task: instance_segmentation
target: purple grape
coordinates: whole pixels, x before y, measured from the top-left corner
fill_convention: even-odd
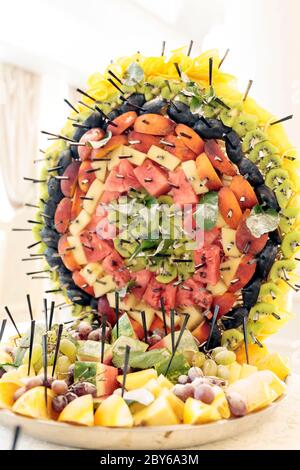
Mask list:
[[[186,375],[180,375],[178,378],[178,383],[181,384],[186,384],[188,381],[188,376]]]
[[[75,393],[71,392],[67,392],[65,396],[67,399],[68,403],[69,403],[74,400],[78,398],[78,397]]]
[[[196,387],[194,393],[194,398],[201,401],[206,404],[211,404],[213,401],[215,397],[214,391],[210,385],[204,383]]]
[[[29,390],[36,387],[41,386],[44,384],[44,379],[42,375],[38,375],[38,376],[31,377],[27,379],[25,386],[26,386],[26,390]]]
[[[191,367],[188,372],[188,377],[191,382],[195,380],[196,378],[203,377],[203,373],[201,369],[198,367]]]
[[[99,341],[100,341],[101,336],[101,332],[100,328],[98,328],[90,332],[88,336],[88,340]]]
[[[154,334],[148,339],[148,342],[150,346],[154,346],[156,344],[161,341],[162,338],[158,335]]]
[[[68,401],[65,395],[59,395],[55,397],[54,397],[52,401],[52,407],[54,411],[59,413],[67,406],[68,402]]]
[[[78,397],[81,396],[85,395],[90,394],[95,397],[97,393],[97,389],[96,386],[88,382],[78,382],[74,384],[73,384],[70,390],[71,391],[77,395]]]
[[[235,416],[238,417],[246,415],[247,411],[247,408],[246,403],[243,397],[237,392],[231,392],[231,393],[227,395],[227,399],[231,413]]]
[[[173,388],[172,390],[175,395],[182,400],[185,401],[190,397],[193,397],[194,395],[194,389],[192,385],[188,383],[189,384],[176,384]]]
[[[87,322],[83,321],[79,323],[77,330],[82,340],[87,339],[88,335],[92,332],[92,326]]]
[[[53,392],[57,395],[62,395],[66,394],[68,390],[68,386],[64,380],[54,380],[51,386]]]

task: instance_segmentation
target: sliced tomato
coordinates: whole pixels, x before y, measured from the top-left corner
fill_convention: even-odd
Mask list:
[[[206,284],[208,283],[214,285],[219,281],[220,277],[220,259],[221,251],[219,246],[215,245],[205,246],[199,250],[194,250],[195,272],[194,278],[198,281]]]
[[[170,192],[173,197],[174,203],[179,205],[192,204],[198,204],[198,197],[194,191],[191,185],[188,181],[183,170],[179,169],[173,172],[169,171],[169,182],[172,188]]]
[[[192,129],[188,126],[183,124],[178,124],[175,129],[175,133],[180,137],[185,145],[189,148],[197,155],[199,155],[202,151],[203,153],[204,146],[204,142],[198,134]]]
[[[218,319],[229,312],[233,307],[236,301],[236,297],[233,293],[229,292],[225,292],[224,294],[220,295],[214,296],[213,301],[213,310],[217,304],[219,306]]]
[[[147,269],[143,269],[143,270],[135,272],[132,274],[132,278],[135,282],[135,286],[132,290],[132,292],[138,300],[141,300],[146,289],[149,283],[151,278],[153,277],[153,273]]]
[[[167,142],[167,143],[163,143],[164,148],[170,153],[177,157],[178,158],[182,161],[195,160],[197,156],[198,155],[194,152],[187,146],[185,144],[181,138],[177,136],[171,135],[167,135],[163,140],[163,142]],[[171,145],[166,144],[170,142]]]
[[[235,274],[235,279],[231,281],[231,284],[229,288],[229,292],[236,292],[244,287],[250,280],[253,276],[255,272],[256,266],[256,261],[253,256],[248,254],[243,256]]]
[[[211,139],[205,142],[204,150],[206,154],[214,168],[218,170],[222,174],[231,176],[235,176],[237,173],[235,168],[216,141]]]
[[[102,129],[98,128],[94,128],[89,130],[81,137],[80,142],[82,144],[86,144],[86,142],[91,141],[95,142],[100,140],[104,137],[105,133]],[[78,146],[78,153],[81,160],[86,160],[90,158],[92,152],[92,148],[90,146],[86,145],[87,146]]]
[[[80,234],[80,238],[82,245],[84,251],[88,262],[94,262],[101,261],[108,256],[112,252],[112,248],[110,244],[106,241],[99,239],[95,233],[85,231]]]
[[[105,184],[105,189],[109,191],[113,191],[126,192],[132,188],[139,189],[141,188],[141,185],[136,177],[134,173],[134,168],[132,164],[127,160],[122,160],[117,166],[112,169],[107,178]]]
[[[246,252],[246,253],[254,255],[258,253],[263,249],[267,242],[268,238],[268,234],[264,234],[257,238],[252,235],[246,224],[246,221],[251,211],[246,210],[238,226],[236,233],[236,243],[237,247],[241,253]]]
[[[81,289],[92,296],[94,296],[94,290],[92,286],[88,285],[85,279],[80,273],[79,271],[74,271],[72,275],[73,282]]]
[[[134,131],[130,131],[128,135],[128,142],[130,146],[139,151],[143,153],[147,153],[151,147],[153,145],[157,146],[161,146],[160,142],[161,138],[162,137],[147,134],[143,134],[139,132]]]
[[[55,228],[58,233],[64,233],[68,230],[69,224],[71,220],[72,202],[73,201],[69,198],[64,197],[66,198],[61,199],[56,208],[55,214],[54,218]]]
[[[139,166],[134,169],[134,173],[139,182],[147,191],[151,195],[156,197],[164,194],[169,191],[169,185],[167,175],[167,173],[150,160],[146,159],[143,164]]]

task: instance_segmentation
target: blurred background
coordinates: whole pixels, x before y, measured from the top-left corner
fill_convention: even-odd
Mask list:
[[[25,294],[31,292],[36,315],[41,311],[45,287],[45,280],[32,280],[24,273],[40,269],[37,262],[20,260],[29,256],[27,246],[34,242],[30,232],[11,232],[12,227],[29,228],[28,221],[35,210],[24,207],[24,203],[35,203],[35,186],[23,180],[23,176],[36,176],[40,164],[33,161],[42,157],[38,150],[45,148],[47,142],[40,133],[41,128],[56,133],[63,124],[69,111],[63,99],[68,98],[74,102],[76,86],[84,87],[87,76],[96,71],[102,71],[112,58],[137,52],[147,55],[160,55],[162,41],[166,40],[166,52],[194,41],[193,54],[212,48],[218,48],[221,56],[228,47],[230,51],[223,69],[238,76],[240,89],[244,90],[249,79],[255,80],[250,93],[264,106],[279,117],[294,113],[294,119],[285,123],[292,142],[298,147],[300,143],[299,124],[300,96],[300,45],[299,36],[300,2],[296,0],[253,0],[249,2],[238,0],[96,0],[7,0],[0,0],[0,220],[0,317],[3,317],[3,305],[9,305],[19,320],[26,318]],[[272,342],[291,355],[294,363],[300,367],[300,316],[298,315]],[[299,298],[293,302],[295,316],[299,307]]]

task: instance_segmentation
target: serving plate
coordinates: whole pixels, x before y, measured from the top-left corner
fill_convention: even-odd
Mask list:
[[[32,419],[17,415],[7,410],[0,410],[0,424],[10,427],[21,426],[23,431],[34,438],[65,446],[83,449],[95,449],[99,450],[126,449],[130,450],[147,449],[177,449],[198,446],[211,442],[226,439],[263,424],[268,421],[287,395],[285,394],[267,407],[259,411],[251,413],[241,418],[235,418],[202,425],[183,425],[139,427],[129,429],[100,427],[85,427],[43,420]]]

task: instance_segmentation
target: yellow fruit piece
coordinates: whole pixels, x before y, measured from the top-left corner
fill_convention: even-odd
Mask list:
[[[154,396],[157,399],[162,390],[162,388],[158,382],[158,379],[152,379],[144,385],[144,389],[145,388],[151,392]]]
[[[233,363],[229,365],[230,374],[229,377],[229,384],[236,382],[240,377],[242,366],[237,362],[233,362]]]
[[[223,419],[228,419],[231,415],[227,399],[224,392],[221,388],[216,395],[212,403],[211,402],[211,406],[215,407]]]
[[[47,389],[47,405],[46,407],[45,393],[45,389],[42,385],[31,389],[26,392],[15,402],[12,408],[13,412],[29,417],[39,419],[50,419],[52,413],[51,410],[52,409],[51,405],[54,394],[50,389]]]
[[[256,366],[248,364],[243,364],[241,368],[240,376],[240,380],[241,379],[245,378],[258,371],[258,369]]]
[[[7,382],[14,383],[20,387],[22,387],[24,384],[19,375],[17,370],[12,370],[3,374],[3,375],[0,380],[0,383],[5,382]]]
[[[13,361],[12,356],[5,351],[4,350],[0,350],[0,364],[11,364]]]
[[[249,362],[249,364],[254,365],[256,365],[257,361],[263,357],[267,356],[269,354],[268,350],[265,345],[263,348],[262,348],[255,344],[250,343],[248,346]],[[244,344],[238,348],[235,352],[238,364],[243,364],[247,362],[245,348]]]
[[[0,409],[4,408],[5,409],[9,409],[13,406],[14,402],[14,398],[13,398],[16,391],[20,388],[17,384],[8,382],[4,382],[0,383]]]
[[[123,427],[133,427],[133,419],[132,414],[127,404],[123,398],[118,395],[111,395],[105,400],[101,403],[96,412],[94,417],[96,426]]]
[[[256,363],[257,367],[259,370],[263,370],[267,369],[270,370],[277,375],[279,379],[284,380],[290,373],[290,369],[287,364],[279,353],[276,352],[262,358]]]
[[[157,383],[162,387],[164,387],[168,389],[172,389],[173,387],[173,386],[172,382],[168,379],[162,374],[161,373],[157,380]]]
[[[176,396],[176,395],[166,388],[163,388],[163,389],[159,396],[161,397],[165,397],[169,403],[177,417],[181,422],[183,419],[184,406],[184,402]]]
[[[94,426],[93,399],[92,395],[84,395],[72,401],[68,404],[60,414],[58,418],[58,421],[78,424],[86,426]]]
[[[277,398],[282,395],[285,391],[286,390],[286,386],[284,382],[278,378],[278,376],[271,371],[269,370],[265,370],[263,371],[258,371],[257,375],[258,375],[259,379],[268,383],[268,384],[276,395],[276,399]]]
[[[147,370],[143,370],[136,372],[128,374],[126,378],[126,382],[125,387],[128,391],[144,387],[144,386],[149,380],[157,378],[157,374],[156,370],[152,369],[145,369]],[[123,380],[123,375],[118,375],[117,379],[120,384],[122,384]]]
[[[184,424],[202,424],[211,422],[216,421],[221,419],[221,415],[218,410],[214,406],[206,404],[198,400],[189,397],[185,403],[184,408],[184,413],[183,420]]]
[[[179,420],[177,416],[169,402],[166,396],[160,396],[151,404],[144,409],[134,415],[134,424],[137,426],[142,425],[146,426],[167,425],[179,424]]]
[[[28,364],[24,364],[24,365],[19,366],[17,370],[18,374],[20,378],[27,378],[25,377],[31,376],[29,377],[35,376],[35,371],[32,365],[30,368],[30,371],[28,376]]]

